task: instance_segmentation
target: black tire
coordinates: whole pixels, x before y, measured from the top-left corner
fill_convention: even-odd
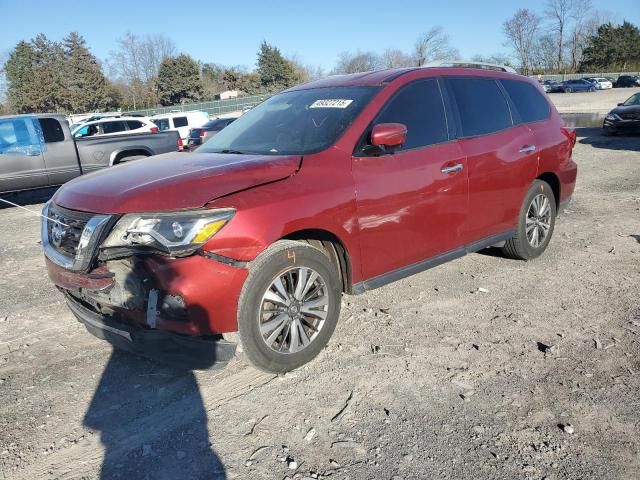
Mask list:
[[[323,251],[307,243],[287,240],[275,242],[251,263],[248,276],[240,295],[238,307],[238,326],[243,349],[249,360],[259,369],[275,373],[287,372],[311,361],[327,344],[336,326],[340,314],[341,304],[341,284],[338,270]],[[294,353],[279,353],[267,345],[260,330],[260,321],[263,296],[272,283],[279,275],[294,267],[307,267],[318,273],[324,281],[328,298],[328,303],[325,320],[316,337],[305,347]]]
[[[564,93],[572,93],[572,89],[570,88],[565,88],[564,91]]]
[[[589,92],[594,92],[597,90],[593,87],[591,87],[590,89],[589,87]]]
[[[532,185],[526,195],[520,210],[516,231],[513,237],[505,242],[505,244],[501,249],[505,256],[513,259],[528,260],[533,259],[541,255],[545,250],[552,237],[556,218],[556,203],[554,194],[549,184],[541,180],[536,180]],[[539,246],[533,246],[528,239],[526,231],[526,225],[527,219],[532,202],[540,193],[548,200],[550,212],[548,233]]]

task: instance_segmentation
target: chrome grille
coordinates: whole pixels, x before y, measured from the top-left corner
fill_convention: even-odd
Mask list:
[[[111,217],[106,215],[99,215],[66,209],[49,202],[43,209],[41,237],[44,252],[47,258],[58,265],[72,270],[81,271],[88,270],[95,253],[98,242]]]

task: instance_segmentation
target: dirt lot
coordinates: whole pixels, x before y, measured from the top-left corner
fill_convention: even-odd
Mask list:
[[[640,92],[640,88],[618,88],[593,92],[578,92],[569,94],[561,93],[552,93],[548,96],[553,102],[560,113],[600,113],[605,114],[617,106],[618,103],[623,102],[628,98],[635,93]]]
[[[0,477],[15,479],[61,478],[182,479],[240,478],[263,479],[306,478],[367,479],[636,479],[640,477],[640,312],[638,301],[640,274],[640,138],[604,138],[595,130],[585,130],[574,154],[580,168],[575,200],[559,221],[549,249],[543,257],[530,263],[507,260],[490,251],[475,254],[359,297],[345,297],[342,318],[329,347],[309,366],[279,378],[253,370],[240,355],[224,370],[183,373],[125,354],[90,336],[72,317],[45,276],[38,240],[38,219],[16,208],[0,211]]]

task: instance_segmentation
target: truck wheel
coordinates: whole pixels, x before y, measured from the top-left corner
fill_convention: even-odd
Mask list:
[[[506,241],[502,249],[503,254],[509,258],[525,260],[536,258],[544,252],[553,234],[556,216],[556,204],[553,192],[548,183],[537,179],[527,193],[520,211],[516,231],[513,237]]]
[[[336,266],[332,264],[328,256],[316,247],[300,242],[286,240],[277,242],[268,248],[252,263],[240,296],[238,308],[238,322],[241,340],[245,354],[256,367],[266,371],[277,373],[290,371],[312,360],[326,345],[336,326],[341,306],[341,290],[339,276]]]

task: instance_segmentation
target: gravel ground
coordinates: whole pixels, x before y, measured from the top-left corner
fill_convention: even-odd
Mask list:
[[[543,257],[531,262],[508,261],[489,249],[358,297],[345,296],[342,318],[329,346],[309,365],[283,377],[257,372],[239,355],[226,369],[182,373],[112,349],[90,335],[72,317],[45,276],[38,238],[38,219],[14,207],[0,212],[0,478],[15,479],[220,479],[332,478],[339,479],[638,479],[640,470],[640,308],[637,301],[640,271],[640,138],[600,137],[598,130],[583,130],[574,154],[580,168],[574,201],[560,218],[551,245]]]
[[[628,98],[635,93],[640,92],[640,87],[636,88],[618,88],[593,92],[578,92],[569,94],[561,93],[554,93],[548,94],[551,99],[560,113],[600,113],[605,114],[617,106],[617,104],[623,102]]]

